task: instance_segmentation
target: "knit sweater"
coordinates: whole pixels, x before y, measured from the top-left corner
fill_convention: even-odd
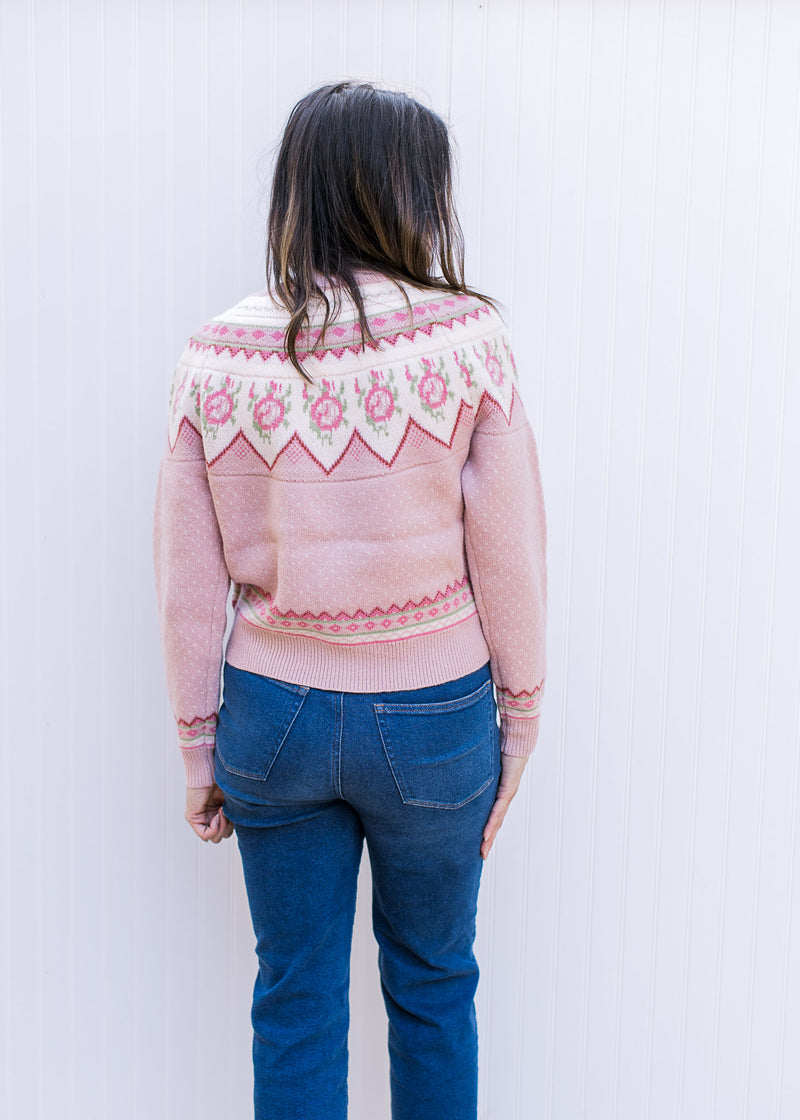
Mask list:
[[[546,522],[536,442],[521,399],[517,372],[503,319],[481,299],[406,286],[412,312],[395,283],[366,270],[357,275],[375,342],[363,347],[355,308],[348,298],[317,348],[321,311],[298,338],[298,356],[316,383],[310,386],[288,361],[283,338],[289,314],[262,289],[200,327],[187,342],[172,376],[165,446],[155,496],[153,535],[156,594],[168,691],[189,786],[211,785],[223,659],[241,669],[320,689],[363,693],[413,689],[458,678],[490,662],[500,720],[500,749],[509,755],[528,756],[536,744],[545,674]],[[226,649],[227,605],[231,589],[232,623]]]

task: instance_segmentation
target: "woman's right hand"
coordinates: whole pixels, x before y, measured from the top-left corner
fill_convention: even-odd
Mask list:
[[[526,764],[529,756],[519,757],[501,753],[501,771],[496,798],[484,829],[481,847],[481,857],[486,859],[499,829],[502,824],[511,801],[516,793]]]

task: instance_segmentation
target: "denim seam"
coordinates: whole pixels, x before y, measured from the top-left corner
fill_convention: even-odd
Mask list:
[[[378,713],[379,704],[373,704],[373,710],[375,717],[379,735],[390,770],[402,802],[407,803],[405,792],[398,773],[395,767],[395,763],[391,749],[388,740],[388,731],[385,739]]]
[[[464,799],[457,803],[431,801],[409,797],[402,778],[402,771],[391,747],[391,737],[388,725],[382,725],[378,713],[397,714],[397,708],[407,715],[415,706],[427,711],[439,705],[390,705],[374,703],[373,707],[381,741],[400,796],[404,804],[419,807],[427,807],[439,809],[459,809],[483,793],[496,777],[494,751],[492,753],[491,773],[480,788]],[[494,721],[495,707],[492,703],[489,721],[489,738],[494,747],[495,740],[492,728]],[[488,681],[485,685],[465,699],[472,699],[480,693],[485,693],[493,682]]]

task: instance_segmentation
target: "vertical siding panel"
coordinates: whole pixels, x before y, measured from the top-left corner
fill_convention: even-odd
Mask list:
[[[797,873],[797,858],[800,847],[798,808],[800,797],[800,635],[796,622],[800,614],[800,588],[796,576],[796,550],[790,544],[800,520],[800,491],[792,481],[800,476],[800,441],[791,437],[800,422],[800,383],[793,357],[800,315],[798,311],[798,233],[797,210],[800,131],[795,122],[789,183],[785,299],[781,329],[781,394],[778,414],[780,419],[779,500],[776,511],[777,603],[781,604],[776,621],[776,649],[774,661],[774,701],[768,729],[770,743],[781,743],[781,766],[775,766],[774,784],[785,783],[780,799],[784,803],[785,829],[774,829],[772,865],[775,890],[777,896],[775,932],[780,941],[774,953],[764,959],[764,970],[779,993],[764,1011],[777,1028],[775,1095],[777,1116],[788,1117],[800,1096],[800,1068],[793,1058],[800,1035],[800,1001],[791,995],[800,990],[800,940],[797,936],[797,922],[800,911],[800,877]],[[794,49],[792,63],[786,70],[794,85],[794,122],[800,121],[800,58]],[[800,30],[796,21],[791,34],[784,37],[788,49],[796,44]],[[776,120],[784,125],[783,117],[776,111]]]
[[[765,738],[769,672],[769,633],[764,621],[773,621],[772,600],[774,592],[774,551],[770,556],[770,570],[764,570],[767,557],[761,550],[755,555],[746,545],[745,525],[759,540],[767,542],[769,524],[766,516],[770,503],[763,495],[774,492],[775,479],[766,474],[761,465],[770,461],[760,450],[774,444],[774,432],[771,427],[760,434],[761,412],[770,400],[775,382],[759,385],[755,393],[754,363],[758,361],[758,368],[773,355],[759,352],[760,335],[756,338],[759,282],[762,278],[759,266],[771,246],[761,239],[764,193],[764,163],[772,4],[766,0],[763,17],[763,45],[760,62],[758,141],[756,150],[753,246],[749,290],[747,365],[747,421],[744,440],[743,515],[739,540],[744,569],[749,568],[749,591],[745,598],[757,616],[748,628],[750,642],[757,627],[761,632],[749,661],[751,666],[742,675],[747,681],[760,683],[758,702],[748,705],[758,718],[751,741],[756,747],[757,766],[751,791],[754,795],[753,816],[753,867],[750,897],[749,945],[743,945],[741,975],[746,976],[746,994],[740,1105],[742,1117],[747,1114],[751,1100],[753,1027],[762,866],[763,815],[766,761]],[[757,1109],[774,1110],[775,1101],[769,1097],[767,1085],[762,1078],[761,1092],[754,1103]],[[756,653],[761,653],[759,665],[756,660]],[[749,517],[745,513],[748,504],[750,508]]]
[[[38,981],[37,1106],[45,1116],[53,1109],[56,1086],[70,1080],[70,1046],[63,1043],[64,1025],[69,1016],[70,956],[69,936],[70,894],[69,834],[72,830],[73,801],[68,800],[71,720],[67,665],[69,632],[64,624],[52,628],[48,610],[39,616],[37,672],[41,682],[33,694],[45,699],[39,781],[34,786],[39,822],[34,839],[39,865],[35,882],[40,894],[36,973]],[[64,292],[67,220],[65,179],[67,116],[65,89],[63,12],[59,6],[49,13],[31,12],[34,44],[35,108],[33,116],[36,177],[31,199],[36,208],[34,253],[37,301],[47,337],[67,341],[68,304]],[[35,373],[40,407],[32,414],[38,427],[36,504],[39,524],[37,545],[41,555],[40,588],[51,589],[68,579],[69,501],[69,355],[55,362],[52,345],[40,349]],[[39,592],[44,602],[50,595]]]
[[[708,1012],[692,1005],[695,956],[693,943],[698,901],[692,886],[697,880],[697,835],[711,806],[705,801],[699,733],[702,709],[709,514],[711,496],[714,395],[717,387],[714,355],[718,327],[719,259],[723,235],[720,196],[724,197],[724,172],[720,178],[719,167],[726,160],[730,53],[726,72],[722,72],[725,39],[718,19],[704,21],[701,7],[693,34],[691,128],[693,133],[685,194],[690,199],[683,252],[679,375],[681,394],[679,440],[676,463],[678,516],[671,547],[670,605],[676,619],[665,695],[677,701],[667,706],[662,723],[669,796],[675,801],[664,824],[679,841],[671,843],[665,831],[661,843],[670,850],[673,879],[660,888],[664,899],[683,909],[680,937],[676,920],[669,934],[676,947],[672,972],[664,987],[672,991],[667,1012],[679,1015],[679,1037],[674,1037],[676,1070],[663,1069],[664,1086],[653,1090],[654,1102],[662,1091],[675,1094],[679,1116],[707,1110],[706,1089],[697,1082],[695,1055],[708,1048],[709,1031],[698,1017]]]
[[[100,887],[103,896],[101,954],[97,965],[104,992],[97,1059],[101,1073],[99,1090],[105,1114],[128,1112],[136,1092],[136,1077],[130,1060],[134,1045],[131,1016],[119,1010],[134,1005],[137,991],[136,970],[120,964],[140,960],[133,936],[134,912],[131,884],[135,867],[133,783],[136,729],[132,697],[133,663],[130,635],[135,606],[127,589],[133,589],[134,530],[130,516],[135,477],[133,441],[120,439],[110,428],[116,418],[133,417],[131,409],[131,379],[134,375],[131,345],[136,296],[133,283],[138,251],[131,222],[135,207],[134,108],[134,11],[129,4],[120,13],[108,6],[101,7],[102,102],[101,123],[103,134],[100,174],[102,321],[100,334],[102,434],[98,449],[101,481],[98,543],[102,553],[98,582],[97,634],[101,654],[97,729],[115,729],[102,756],[100,827],[101,860]],[[122,758],[132,759],[131,767],[119,765]],[[120,494],[126,494],[125,506],[120,505]]]
[[[449,109],[449,84],[448,77],[451,62],[450,45],[452,22],[449,0],[427,0],[422,4],[415,0],[411,86],[411,91],[447,121]]]
[[[35,790],[41,787],[42,770],[40,728],[36,720],[26,729],[25,711],[38,689],[36,657],[39,611],[35,603],[26,609],[17,590],[39,572],[38,443],[36,432],[25,433],[25,417],[35,415],[38,402],[38,338],[23,341],[4,331],[3,397],[4,456],[8,465],[24,464],[24,468],[5,477],[20,479],[15,487],[8,485],[5,509],[9,535],[6,574],[9,589],[4,602],[5,640],[3,676],[8,683],[7,731],[7,788],[19,791],[19,796],[9,799],[7,828],[9,833],[7,893],[11,904],[3,916],[8,965],[4,995],[4,1057],[12,1090],[8,1093],[12,1111],[21,1098],[17,1075],[26,1082],[31,1110],[41,1106],[40,985],[41,910],[40,803]],[[37,188],[37,153],[33,127],[37,108],[33,10],[30,5],[16,5],[1,12],[4,39],[1,63],[4,153],[2,198],[6,226],[3,239],[3,323],[24,322],[26,308],[38,309],[35,253],[37,238],[32,202]],[[29,841],[21,848],[15,841],[24,826]],[[26,680],[21,679],[20,662],[30,670]]]
[[[10,681],[11,746],[7,788],[19,792],[10,805],[12,837],[27,836],[24,846],[12,840],[12,852],[16,853],[10,874],[11,919],[8,934],[12,968],[5,996],[10,1008],[12,1028],[8,1041],[9,1075],[27,1086],[28,1108],[35,1113],[42,1108],[44,980],[41,964],[44,940],[42,833],[43,811],[40,794],[44,774],[41,722],[27,719],[43,687],[37,654],[41,632],[41,609],[38,595],[26,603],[18,590],[40,586],[42,529],[40,503],[41,450],[38,426],[26,424],[28,417],[38,417],[41,398],[41,350],[39,338],[39,266],[40,236],[35,209],[40,187],[40,142],[35,131],[41,114],[39,59],[34,6],[21,4],[2,12],[7,41],[3,59],[6,155],[16,153],[14,168],[5,159],[4,202],[9,221],[3,253],[14,254],[17,271],[7,277],[5,310],[10,322],[24,323],[34,332],[28,340],[8,334],[6,349],[4,434],[9,462],[22,467],[12,475],[20,481],[9,494],[8,517],[17,541],[9,557],[8,579],[15,592],[9,596],[7,618],[14,644],[5,669]],[[14,1108],[22,1101],[19,1083],[12,1097]]]
[[[69,430],[73,473],[74,533],[71,546],[71,573],[58,583],[63,588],[71,577],[71,588],[65,599],[72,611],[54,630],[64,629],[66,645],[62,671],[67,670],[74,715],[74,731],[69,752],[69,765],[75,792],[74,815],[71,824],[75,855],[74,879],[69,886],[74,900],[73,1013],[66,1018],[74,1056],[74,1099],[69,1103],[78,1115],[102,1115],[103,1073],[98,1062],[108,995],[100,965],[104,944],[104,917],[108,904],[101,884],[104,855],[102,821],[105,754],[98,715],[102,702],[102,654],[100,632],[103,596],[97,592],[104,559],[100,531],[105,473],[96,466],[104,443],[106,363],[103,359],[102,208],[103,56],[101,36],[101,9],[96,5],[69,9],[67,40],[70,174],[65,187],[69,199],[72,250],[66,275],[67,327],[74,344],[64,346],[61,377],[68,368],[68,398],[72,407]],[[61,816],[61,804],[54,808],[55,816]],[[61,1102],[67,1094],[61,1086]]]
[[[747,1108],[777,1111],[779,1104],[777,1087],[780,1040],[776,1012],[782,996],[783,980],[773,963],[781,956],[782,930],[777,918],[785,909],[783,857],[792,838],[788,828],[787,779],[795,746],[778,728],[791,726],[791,713],[787,709],[773,725],[770,716],[783,706],[783,694],[776,685],[783,656],[792,657],[794,642],[787,649],[778,617],[798,594],[784,596],[779,576],[782,437],[786,422],[786,358],[783,348],[783,305],[791,293],[791,282],[783,283],[793,218],[792,197],[787,189],[792,180],[791,149],[779,106],[791,104],[796,88],[798,26],[796,13],[793,38],[778,33],[780,4],[769,4],[764,15],[764,48],[761,63],[760,117],[755,228],[752,268],[750,341],[748,353],[749,382],[746,517],[742,542],[746,588],[744,599],[754,620],[745,623],[751,665],[742,676],[759,683],[757,702],[752,703],[756,733],[743,742],[745,752],[755,746],[759,774],[751,792],[756,801],[754,816],[754,863],[751,890],[747,976],[748,991],[743,1092]],[[750,543],[757,539],[762,545],[755,550]]]
[[[4,774],[13,776],[10,705],[11,689],[9,680],[10,650],[10,631],[11,555],[9,517],[10,494],[9,477],[10,458],[5,418],[9,415],[9,395],[6,390],[6,378],[0,375],[0,415],[3,419],[0,446],[0,573],[4,574],[0,581],[0,732],[0,765]],[[4,1115],[11,1115],[13,1086],[12,1075],[12,945],[10,916],[12,912],[12,850],[11,839],[16,822],[15,815],[9,807],[3,815],[0,851],[0,974],[5,997],[0,1003],[0,1096]],[[0,229],[7,230],[9,209],[6,204],[7,144],[6,116],[8,103],[8,94],[3,78],[7,72],[5,44],[8,40],[5,13],[0,8]],[[7,291],[4,259],[0,259],[0,324],[8,321]],[[8,370],[8,349],[4,332],[0,331],[0,370]],[[4,235],[4,247],[8,254],[8,242]]]
[[[704,62],[700,69],[702,142],[697,142],[698,184],[707,184],[697,203],[697,246],[707,245],[705,256],[699,249],[693,270],[696,297],[695,332],[702,341],[695,356],[696,371],[708,381],[707,398],[699,402],[693,443],[707,449],[702,472],[702,503],[698,513],[700,544],[696,659],[690,667],[700,697],[691,734],[695,748],[690,800],[690,950],[685,1053],[686,1073],[682,1081],[681,1115],[713,1114],[713,1071],[716,1010],[708,988],[718,962],[718,942],[708,933],[717,926],[720,906],[717,884],[723,853],[724,793],[721,787],[727,773],[724,730],[725,714],[723,681],[725,640],[720,637],[714,599],[723,568],[714,559],[717,494],[715,463],[721,431],[716,428],[717,402],[726,392],[725,364],[719,355],[724,345],[723,288],[726,230],[730,220],[727,204],[735,45],[735,10],[731,4],[726,11],[727,28],[714,17],[701,20]],[[687,488],[697,484],[697,467],[687,482]]]
[[[345,46],[344,62],[342,69],[343,75],[355,79],[374,80],[379,72],[379,56],[381,37],[381,5],[373,0],[349,0],[344,24]]]
[[[681,436],[686,412],[695,407],[693,399],[686,409],[686,394],[692,395],[693,385],[685,376],[687,343],[686,323],[695,122],[697,99],[697,65],[699,34],[699,4],[683,10],[678,20],[670,9],[665,46],[668,71],[665,81],[670,100],[668,114],[682,124],[665,135],[665,161],[680,188],[676,195],[670,233],[675,255],[674,284],[677,296],[674,312],[675,354],[667,380],[675,386],[669,445],[665,441],[664,484],[669,493],[665,552],[663,644],[665,663],[662,693],[658,711],[658,804],[656,820],[655,905],[652,980],[649,996],[648,1083],[648,1108],[658,1111],[678,1111],[682,1088],[682,1032],[684,1019],[674,994],[679,990],[679,968],[685,978],[688,895],[685,887],[690,855],[689,834],[692,822],[685,792],[687,774],[692,768],[691,744],[684,735],[695,701],[692,679],[687,679],[683,632],[685,600],[681,584],[682,531],[688,503],[680,488]],[[673,695],[683,697],[680,716],[671,719]],[[680,1030],[674,1030],[675,1016],[679,1016]],[[671,1025],[668,1032],[663,1025],[668,1015]]]
[[[753,721],[761,682],[753,679],[751,651],[759,644],[758,624],[747,600],[749,575],[743,550],[747,516],[749,404],[752,357],[752,266],[755,260],[758,225],[758,168],[753,154],[760,151],[764,22],[764,8],[737,7],[732,111],[738,126],[731,133],[731,171],[726,204],[736,208],[737,228],[728,227],[727,261],[728,281],[723,291],[723,312],[729,327],[722,351],[728,364],[727,401],[719,400],[718,431],[730,423],[729,439],[720,445],[734,460],[728,503],[732,521],[726,566],[730,574],[730,659],[725,668],[726,722],[726,753],[722,867],[719,874],[719,954],[712,988],[715,1008],[712,1107],[721,1114],[741,1115],[746,1036],[747,992],[741,981],[749,949],[750,899],[746,888],[754,875],[754,837],[758,759],[754,748],[758,730]],[[748,690],[749,702],[743,703],[743,688]]]
[[[64,260],[62,270],[64,310],[64,362],[67,388],[64,414],[67,439],[65,474],[66,483],[63,507],[66,512],[64,567],[69,587],[78,587],[82,577],[75,561],[76,545],[75,526],[80,523],[80,508],[76,483],[77,434],[74,395],[69,390],[74,380],[73,286],[71,277],[76,245],[73,230],[72,183],[73,179],[72,134],[74,113],[71,97],[72,80],[70,11],[65,1],[62,7],[63,33],[61,48],[64,56],[62,99],[65,109],[64,177],[63,186],[64,210]],[[77,632],[79,620],[75,608],[75,599],[66,602],[63,614],[67,638],[63,652],[70,669],[66,674],[65,721],[62,744],[66,760],[67,778],[58,795],[62,798],[65,789],[70,810],[59,835],[63,844],[63,827],[67,823],[65,888],[68,901],[63,915],[65,984],[63,1022],[74,1023],[78,1020],[78,998],[76,938],[76,909],[79,904],[75,887],[77,875],[75,828],[78,802],[78,789],[73,761],[78,743],[76,716],[79,708],[75,659],[70,656],[71,636]],[[71,1031],[67,1042],[62,1029],[57,1040],[66,1068],[59,1090],[57,1106],[71,1118],[76,1114],[76,1076],[78,1071],[75,1034]],[[64,1096],[68,1105],[64,1111]]]

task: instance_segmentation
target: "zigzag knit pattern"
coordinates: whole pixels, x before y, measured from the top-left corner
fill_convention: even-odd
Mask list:
[[[273,596],[249,585],[244,586],[237,598],[236,609],[248,621],[275,631],[292,630],[342,645],[378,640],[382,637],[412,636],[439,630],[461,622],[477,612],[468,576],[464,576],[431,597],[426,596],[417,601],[408,601],[402,607],[393,604],[388,608],[376,607],[369,611],[361,609],[352,612],[322,613],[283,611],[275,608]]]

